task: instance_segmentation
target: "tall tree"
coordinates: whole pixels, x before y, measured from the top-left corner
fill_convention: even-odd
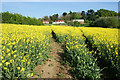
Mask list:
[[[43,20],[45,20],[49,21],[49,17],[48,16],[44,16]]]
[[[85,11],[81,11],[83,12],[81,14],[83,19],[85,19]]]
[[[74,12],[70,15],[72,15],[72,19],[79,19],[80,18],[78,14],[75,12]]]
[[[97,15],[96,17],[95,13],[93,9],[91,9],[87,11],[87,20],[91,21],[95,21],[97,19]]]
[[[64,11],[63,16],[66,16],[68,14],[65,12]]]
[[[97,10],[96,14],[97,12],[96,16],[97,15],[100,17],[109,17],[107,16],[111,17],[114,16],[118,16],[118,13],[114,11],[113,11],[102,9],[98,10]]]

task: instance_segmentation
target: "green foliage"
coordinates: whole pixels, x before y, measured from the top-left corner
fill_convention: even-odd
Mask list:
[[[81,26],[81,23],[77,21],[73,22],[74,25],[72,25],[78,27]]]
[[[85,24],[81,24],[81,26],[85,27],[89,27],[91,25],[88,23],[83,23]]]
[[[63,16],[66,16],[68,14],[65,12],[64,11]]]
[[[91,9],[87,11],[87,14],[86,19],[90,21],[95,21],[97,19],[97,15],[96,17],[95,13],[93,9]]]
[[[50,16],[50,20],[53,21],[54,21],[58,20],[58,16],[60,15],[56,14],[53,14],[55,15]]]
[[[66,23],[70,26],[74,26],[77,27],[81,26],[81,23],[77,21],[73,22],[70,22]]]
[[[98,19],[94,22],[94,26],[98,27],[111,28],[117,28],[118,26],[118,19],[114,17],[103,17]]]
[[[70,37],[66,39],[66,47],[65,49],[67,53],[65,55],[66,58],[65,59],[71,64],[69,65],[73,67],[72,69],[72,73],[73,73],[75,78],[78,79],[87,79],[91,80],[90,79],[92,80],[99,79],[101,74],[100,73],[100,69],[97,65],[96,59],[93,57],[93,53],[92,55],[86,47],[85,48],[85,43],[84,39],[80,36],[78,40],[78,38],[75,37],[77,36],[67,36]],[[76,47],[79,46],[78,48]]]
[[[103,9],[99,9],[101,10],[98,10],[96,14],[100,17],[108,17],[119,16],[117,15],[119,14],[114,11],[107,10]]]
[[[100,17],[111,17],[118,16],[118,13],[114,11],[107,10],[103,9],[97,10],[97,12],[96,12],[92,9],[88,10],[87,12],[83,11],[82,12],[81,14],[83,19],[87,20],[92,21],[94,21]],[[87,22],[89,21],[85,21]]]
[[[66,52],[64,56],[64,61],[72,67],[72,73],[73,73],[75,78],[79,80],[80,79],[84,79],[93,80],[100,79],[100,74],[101,76],[100,71],[101,71],[99,67],[97,65],[96,59],[93,57],[94,55],[90,53],[88,49],[86,47],[84,39],[82,35],[83,34],[81,34],[77,36],[75,34],[71,35],[69,34],[65,35],[67,34],[61,35],[62,36],[55,34],[57,33],[54,33],[54,37],[56,37],[56,40],[59,42],[63,42],[61,43],[65,42],[65,52]],[[70,32],[68,33],[72,33],[74,32]]]
[[[72,15],[72,19],[79,19],[80,18],[79,15],[75,12],[73,12]]]
[[[96,55],[95,55],[97,59],[98,57],[98,60],[102,68],[106,67],[105,71],[106,70],[109,70],[107,71],[111,74],[109,74],[109,78],[114,78],[118,80],[120,79],[120,63],[119,65],[120,61],[119,58],[120,60],[120,56],[113,56],[119,53],[118,52],[120,51],[118,48],[117,50],[118,46],[114,44],[112,45],[111,46],[109,42],[108,44],[110,45],[106,45],[106,41],[100,42],[99,41],[96,43],[100,43],[96,45],[94,40],[93,37],[94,36],[87,36],[88,42],[89,40],[92,45],[92,49],[93,48]],[[98,34],[97,36],[99,36]],[[100,56],[102,57],[99,57]]]
[[[16,13],[13,14],[8,12],[3,12],[2,15],[2,23],[6,23],[19,24],[32,25],[43,25],[42,21],[40,19],[32,18],[28,17],[30,16],[26,17]]]

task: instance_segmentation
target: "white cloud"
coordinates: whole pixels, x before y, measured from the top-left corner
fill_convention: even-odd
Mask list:
[[[119,2],[119,0],[0,0],[3,2]]]

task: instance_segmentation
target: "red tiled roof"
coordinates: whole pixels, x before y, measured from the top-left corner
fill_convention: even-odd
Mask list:
[[[64,20],[56,20],[58,21],[54,21],[57,22],[64,22]]]

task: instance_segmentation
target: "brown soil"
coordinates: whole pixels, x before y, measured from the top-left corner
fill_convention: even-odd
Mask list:
[[[35,73],[36,71],[38,75],[34,75],[33,78],[67,78],[72,78],[72,77],[69,70],[71,69],[71,68],[65,65],[63,65],[61,64],[62,60],[62,56],[64,55],[64,51],[60,45],[56,42],[55,41],[52,37],[52,41],[50,45],[52,47],[52,51],[50,52],[49,56],[51,56],[48,61],[44,62],[44,64],[40,65],[38,65],[35,69]],[[42,76],[40,77],[40,74],[42,74]]]

